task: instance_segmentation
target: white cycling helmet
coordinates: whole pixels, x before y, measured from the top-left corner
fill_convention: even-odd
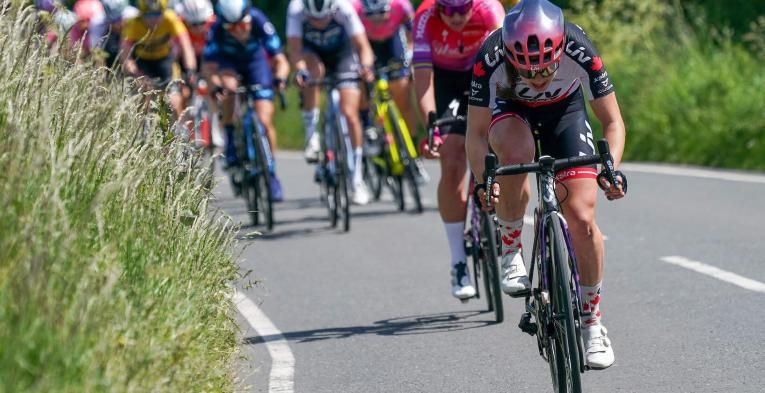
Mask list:
[[[303,5],[307,15],[313,18],[319,19],[327,17],[330,13],[334,11],[337,5],[336,0],[302,0]]]
[[[235,23],[241,20],[250,9],[248,0],[220,0],[217,4],[217,14],[222,18],[223,22],[230,23]]]
[[[214,13],[212,4],[211,4],[210,0],[182,0],[175,7],[176,12],[189,24],[200,24],[206,22]]]
[[[361,0],[362,7],[364,12],[368,14],[377,14],[384,13],[390,11],[391,5],[391,0]]]
[[[109,22],[119,21],[123,18],[123,14],[129,5],[128,0],[101,0],[105,13],[106,17]]]

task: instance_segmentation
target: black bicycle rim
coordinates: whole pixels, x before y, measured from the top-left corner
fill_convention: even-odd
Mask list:
[[[559,219],[555,218],[550,221],[549,232],[549,239],[551,246],[551,266],[553,270],[553,280],[551,301],[553,305],[554,318],[554,327],[553,331],[556,356],[557,384],[557,392],[562,393],[581,393],[581,372],[578,339],[576,335],[576,326],[574,322],[574,314],[571,292],[571,273],[569,265],[569,255],[562,229]]]
[[[348,193],[348,180],[349,176],[348,161],[348,155],[346,149],[346,142],[342,130],[341,120],[338,116],[335,133],[336,141],[336,179],[335,198],[336,210],[343,220],[343,230],[347,233],[350,229],[350,211]]]
[[[244,170],[244,174],[242,178],[242,192],[245,198],[252,225],[257,227],[260,223],[259,210],[258,185],[257,180],[248,170]]]
[[[258,175],[259,186],[258,187],[258,198],[259,200],[258,205],[261,207],[260,214],[262,214],[264,223],[269,231],[273,229],[274,224],[273,213],[273,201],[271,195],[271,188],[270,175],[267,169],[261,168],[258,170],[261,171]]]
[[[504,318],[502,298],[502,293],[500,289],[499,274],[498,268],[499,260],[497,251],[497,233],[492,216],[482,212],[482,236],[484,239],[483,255],[485,262],[485,267],[484,271],[485,279],[485,289],[487,301],[493,303],[493,310],[495,314],[495,319],[497,323],[503,322]]]
[[[413,159],[407,159],[406,174],[406,182],[407,182],[415,204],[415,211],[418,213],[423,213],[424,209],[422,202],[418,184],[416,180],[417,169]]]

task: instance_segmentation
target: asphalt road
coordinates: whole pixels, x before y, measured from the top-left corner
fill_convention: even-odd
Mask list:
[[[238,287],[241,294],[254,302],[275,328],[258,333],[242,314],[238,315],[243,331],[243,358],[239,375],[242,391],[273,392],[552,392],[547,364],[538,355],[536,340],[517,329],[523,301],[505,297],[506,322],[496,325],[483,300],[463,304],[451,297],[448,250],[435,203],[435,180],[425,187],[426,211],[423,215],[398,213],[390,200],[352,208],[351,233],[330,229],[310,168],[296,154],[279,154],[278,167],[287,200],[277,206],[275,231],[251,239],[244,235],[258,229],[245,227],[240,231],[241,268],[253,271]],[[607,370],[586,372],[583,381],[586,392],[753,392],[765,392],[765,291],[756,285],[765,282],[765,246],[763,239],[765,176],[733,181],[726,171],[706,177],[656,173],[650,168],[625,165],[631,183],[628,198],[615,202],[599,200],[598,222],[606,237],[607,262],[601,309],[616,353],[616,363]],[[735,284],[743,281],[737,275],[728,282],[694,270],[667,262],[671,256],[703,263],[757,281],[749,289]],[[218,186],[216,204],[237,221],[248,222],[244,202],[233,198],[225,180]],[[426,165],[433,179],[439,176],[436,164]],[[528,225],[523,236],[529,249],[531,234]]]

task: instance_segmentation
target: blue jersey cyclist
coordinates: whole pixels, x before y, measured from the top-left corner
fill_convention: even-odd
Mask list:
[[[274,111],[273,99],[274,95],[274,87],[280,91],[284,89],[289,70],[288,60],[281,50],[281,42],[274,27],[261,11],[249,5],[248,0],[220,0],[215,8],[219,19],[211,28],[207,44],[203,54],[203,73],[211,85],[213,92],[223,92],[222,122],[224,126],[226,143],[225,152],[227,167],[235,167],[240,165],[236,152],[234,129],[234,106],[235,94],[229,94],[242,84],[258,87],[251,92],[254,103],[254,111],[266,130],[272,152],[276,149],[276,134],[272,119]],[[271,181],[272,198],[277,202],[283,199],[281,186],[276,174],[272,172]],[[215,109],[214,101],[211,108]]]

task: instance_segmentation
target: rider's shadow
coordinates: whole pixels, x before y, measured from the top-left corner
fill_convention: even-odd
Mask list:
[[[342,339],[354,336],[366,335],[397,336],[442,333],[479,328],[491,325],[495,323],[494,319],[484,320],[478,320],[473,317],[489,313],[486,311],[464,311],[460,312],[453,312],[392,318],[376,321],[372,325],[342,327],[308,330],[282,333],[283,337],[290,341],[301,343],[335,339]],[[244,339],[244,344],[259,344],[277,339],[278,336],[253,336]]]

